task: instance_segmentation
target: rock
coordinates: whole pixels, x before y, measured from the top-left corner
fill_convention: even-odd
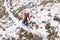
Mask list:
[[[47,23],[45,27],[47,29],[49,29],[51,27],[50,24],[51,23]]]
[[[51,13],[49,13],[48,16],[51,17],[52,17]]]
[[[3,31],[5,31],[5,28],[2,28]]]
[[[53,20],[60,22],[60,18],[56,16],[55,15]]]
[[[2,28],[2,25],[0,25],[0,28]]]
[[[28,39],[32,39],[33,37],[32,33],[29,33],[27,36]]]
[[[0,37],[4,35],[0,34]]]
[[[22,38],[24,36],[21,34],[19,34],[19,38]]]
[[[15,40],[15,38],[12,38],[12,40]]]
[[[20,32],[23,32],[26,31],[22,28],[21,27]]]
[[[24,37],[27,37],[27,32],[25,32],[24,35]]]
[[[40,37],[36,35],[35,35],[33,40],[43,40],[41,36]]]
[[[36,24],[36,22],[32,22],[32,24]]]
[[[8,40],[10,40],[10,38],[5,39]]]
[[[6,38],[2,38],[2,40],[6,40]]]
[[[45,9],[40,9],[42,11]]]
[[[42,23],[46,23],[46,21],[42,21]]]
[[[33,18],[35,18],[34,16]]]
[[[39,27],[40,26],[36,24],[35,26],[37,30]]]

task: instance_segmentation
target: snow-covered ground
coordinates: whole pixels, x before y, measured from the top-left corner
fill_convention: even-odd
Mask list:
[[[60,40],[60,4],[59,0],[53,0],[55,1],[49,0],[1,0],[0,3],[1,7],[0,8],[0,40]],[[31,22],[28,27],[22,24],[23,17],[22,19],[22,17],[24,12],[28,12],[30,16],[30,20]]]

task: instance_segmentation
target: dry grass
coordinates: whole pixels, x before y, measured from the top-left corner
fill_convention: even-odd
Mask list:
[[[27,40],[32,40],[30,39],[35,40],[42,40],[42,39],[41,35],[40,37],[34,34],[26,32],[25,30],[21,28],[20,31],[19,35],[19,39],[17,40],[22,40],[24,39],[21,38],[25,37],[26,38],[23,40],[25,40],[29,39]],[[23,34],[22,35],[22,33],[23,33]]]
[[[49,1],[47,1],[45,0],[41,2],[41,4],[40,5],[46,5],[47,3],[53,3],[54,2],[57,2],[53,0],[49,0]],[[58,1],[58,0],[57,1]]]
[[[60,18],[56,16],[54,16],[54,20],[60,22]]]
[[[4,16],[8,16],[7,12],[5,12],[6,10],[4,6],[1,6],[0,13],[0,18],[2,18]]]
[[[46,24],[45,28],[47,29],[47,33],[49,33],[47,37],[48,39],[49,40],[55,40],[56,37],[58,37],[57,34],[59,32],[56,32],[56,28],[51,26],[49,22],[48,24]]]

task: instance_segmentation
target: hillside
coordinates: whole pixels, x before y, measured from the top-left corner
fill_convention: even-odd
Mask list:
[[[0,40],[60,40],[60,0],[0,0]],[[29,26],[27,26],[23,25],[22,20],[23,22],[23,16],[24,12],[28,12],[30,17],[30,20],[31,24],[30,22]]]

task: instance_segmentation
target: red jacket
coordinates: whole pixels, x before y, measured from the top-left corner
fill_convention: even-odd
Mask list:
[[[26,13],[24,13],[24,19],[30,18],[28,17],[30,16]]]

